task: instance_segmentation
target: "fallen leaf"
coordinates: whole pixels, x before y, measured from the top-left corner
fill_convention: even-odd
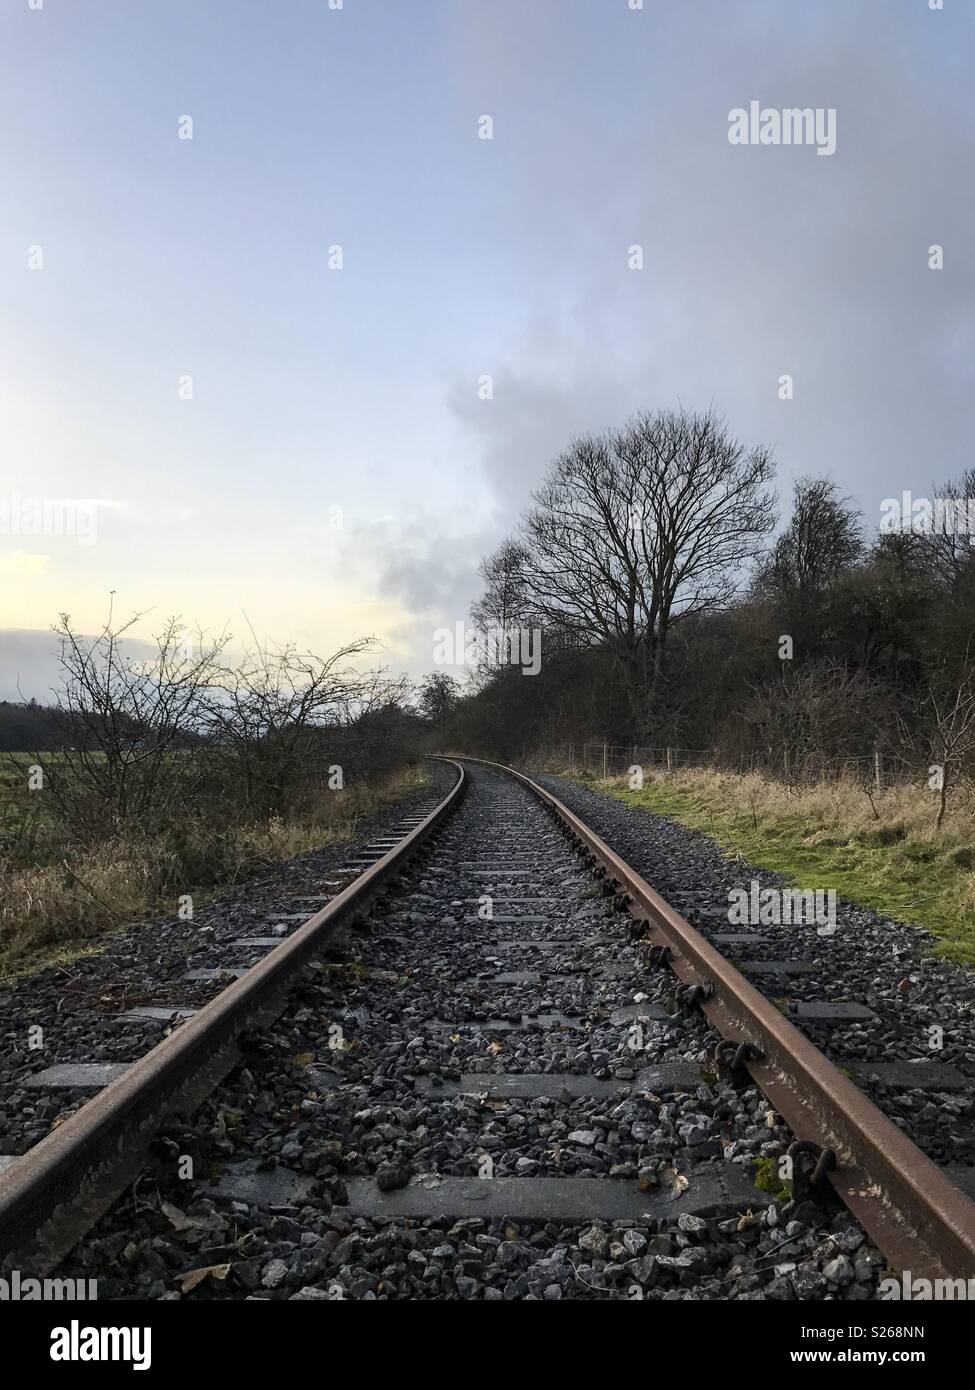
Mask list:
[[[307,1067],[315,1061],[315,1052],[305,1052],[296,1055],[292,1060],[292,1065],[301,1068]]]
[[[671,1191],[671,1198],[676,1199],[682,1195],[685,1190],[689,1187],[689,1180],[685,1175],[679,1174],[674,1179]]]
[[[190,1292],[209,1276],[215,1279],[222,1280],[226,1279],[231,1267],[228,1263],[203,1267],[187,1272],[179,1276],[181,1283],[181,1290],[184,1294]]]
[[[218,1231],[224,1229],[225,1224],[222,1218],[217,1215],[201,1216],[190,1216],[183,1212],[172,1204],[163,1202],[160,1208],[176,1231]]]

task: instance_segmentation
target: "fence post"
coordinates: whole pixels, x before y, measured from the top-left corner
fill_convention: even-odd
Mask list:
[[[879,746],[876,746],[874,752],[874,781],[876,790],[879,794],[883,789],[883,776],[882,755]]]
[[[666,764],[667,772],[670,773],[673,771],[673,751],[669,746],[666,750]]]
[[[607,755],[608,751],[606,742],[603,745],[603,780],[606,780],[608,775],[607,766]]]

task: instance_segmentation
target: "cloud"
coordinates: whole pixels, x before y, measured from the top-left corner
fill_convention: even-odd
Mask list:
[[[371,590],[397,614],[387,626],[387,637],[399,643],[415,621],[422,632],[432,620],[433,626],[464,616],[480,585],[477,573],[482,553],[493,543],[494,529],[489,522],[479,526],[471,515],[455,520],[450,515],[416,512],[410,515],[347,522],[343,530],[329,534],[338,554],[337,570],[346,582]]]
[[[495,540],[509,527],[540,482],[550,461],[564,450],[574,436],[616,425],[641,404],[641,387],[632,380],[630,365],[612,363],[613,351],[595,351],[592,342],[569,345],[564,335],[538,326],[521,346],[516,358],[495,368],[493,399],[482,401],[473,396],[467,383],[456,382],[448,393],[448,404],[460,426],[472,439],[497,501]]]
[[[975,118],[952,54],[971,37],[972,16],[903,11],[825,1],[813,11],[759,0],[732,7],[722,3],[654,7],[653,18],[633,12],[602,24],[593,12],[590,50],[583,52],[587,22],[561,24],[558,60],[550,44],[556,17],[520,28],[518,51],[498,39],[481,54],[473,38],[500,22],[497,10],[473,20],[459,51],[482,64],[480,90],[493,90],[497,121],[491,233],[525,295],[482,371],[495,375],[494,400],[479,402],[459,375],[446,397],[494,488],[500,521],[509,525],[552,458],[578,432],[601,430],[639,408],[715,406],[745,445],[770,444],[779,462],[782,493],[800,473],[832,474],[857,493],[869,518],[882,497],[956,473],[968,464],[968,421],[975,364],[975,263],[964,253],[975,208],[975,187],[955,172],[975,158]],[[767,107],[836,108],[837,150],[825,159],[808,147],[733,147],[727,139],[729,111],[756,99]],[[531,86],[578,67],[588,82],[549,104]],[[928,247],[945,245],[945,271],[928,269]],[[627,247],[642,247],[644,270],[627,269]],[[778,399],[782,375],[793,376],[794,400]],[[514,28],[515,9],[501,6]]]
[[[457,538],[444,533],[423,531],[419,534],[400,534],[395,552],[382,557],[378,582],[379,592],[387,597],[394,598],[405,608],[413,612],[426,613],[457,609],[459,595],[467,594],[476,586],[478,557],[469,544],[461,544]]]

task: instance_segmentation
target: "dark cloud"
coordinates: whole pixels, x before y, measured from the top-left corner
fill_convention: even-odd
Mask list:
[[[422,613],[456,609],[458,595],[469,592],[475,586],[478,557],[472,545],[459,546],[456,537],[451,537],[438,530],[434,535],[424,531],[420,534],[399,534],[394,550],[380,558],[379,591],[384,597],[395,599],[409,610]]]
[[[957,56],[975,40],[975,11],[931,12],[924,6],[856,6],[837,0],[803,8],[761,0],[650,7],[616,20],[563,21],[542,1],[549,22],[524,25],[519,46],[488,44],[479,90],[496,93],[492,235],[526,294],[516,323],[480,370],[495,374],[494,400],[478,401],[467,380],[455,382],[447,401],[494,487],[500,526],[508,526],[553,455],[577,432],[602,429],[639,407],[715,405],[742,441],[774,446],[784,496],[799,473],[832,474],[860,498],[869,523],[879,522],[879,500],[909,486],[918,494],[969,464],[968,421],[975,364],[975,267],[967,254],[975,197],[968,171],[975,161],[975,117]],[[821,158],[812,147],[735,147],[727,142],[728,113],[754,99],[769,107],[836,108],[837,152]],[[578,68],[589,78],[539,115],[529,90],[535,73],[569,75]],[[945,246],[945,271],[928,269],[928,246]],[[643,247],[644,270],[626,269],[626,248]],[[778,382],[793,377],[794,400],[779,400]],[[504,0],[490,21],[520,20]],[[591,27],[589,53],[579,51]]]

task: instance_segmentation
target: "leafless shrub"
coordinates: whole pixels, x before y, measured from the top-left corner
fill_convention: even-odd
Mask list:
[[[870,746],[873,716],[883,719],[878,694],[866,673],[849,669],[841,663],[825,660],[796,670],[784,663],[779,679],[751,686],[751,695],[742,705],[741,720],[750,730],[765,770],[790,782],[822,773],[825,755],[835,764],[855,757]]]
[[[972,760],[975,755],[975,672],[967,654],[959,676],[950,682],[935,682],[923,698],[919,712],[919,724],[926,738],[932,761],[929,785],[938,792],[938,807],[936,817],[936,829],[940,831],[944,822],[949,800],[962,782],[971,774]]]
[[[39,752],[35,760],[42,770],[45,788],[61,822],[81,838],[110,834],[128,824],[160,819],[176,804],[185,804],[199,786],[203,770],[187,753],[199,740],[207,703],[227,637],[209,643],[177,618],[168,619],[155,637],[155,652],[144,660],[127,653],[127,636],[142,614],[116,624],[111,613],[101,631],[91,639],[77,633],[64,613],[54,629],[58,636],[61,685],[55,693],[54,719],[63,736],[65,757]]]
[[[345,645],[327,659],[299,651],[293,644],[255,643],[236,664],[224,664],[215,677],[207,702],[204,722],[208,738],[207,759],[216,785],[224,786],[251,814],[261,816],[282,815],[294,809],[311,787],[328,786],[329,768],[342,765],[335,761],[335,740],[371,692],[371,680],[349,663],[374,645],[368,638]],[[338,774],[338,788],[344,782],[344,771]]]

